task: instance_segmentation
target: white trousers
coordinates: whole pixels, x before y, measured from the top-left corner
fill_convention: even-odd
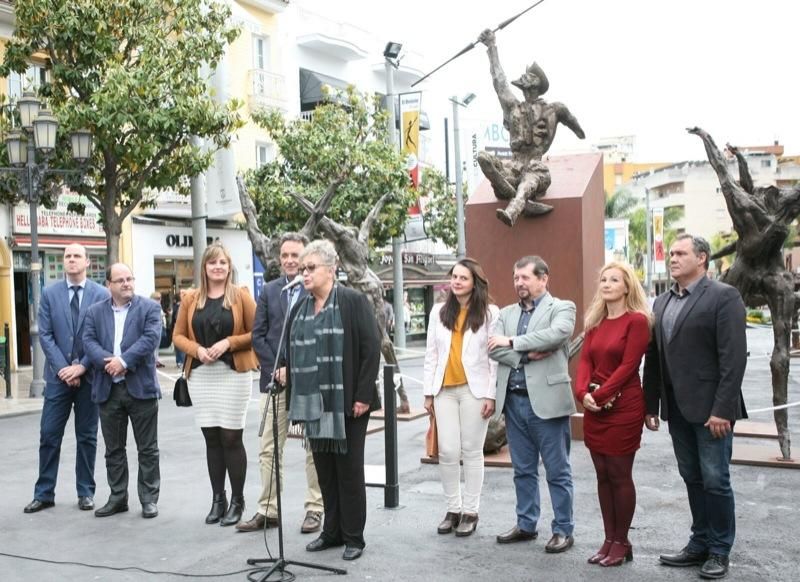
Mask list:
[[[482,399],[475,398],[466,384],[458,387],[442,388],[434,399],[434,409],[437,423],[439,454],[439,469],[448,512],[459,513],[478,513],[484,474],[484,463],[483,448],[489,421],[481,417]],[[463,493],[461,487],[461,460],[463,461],[464,484]]]

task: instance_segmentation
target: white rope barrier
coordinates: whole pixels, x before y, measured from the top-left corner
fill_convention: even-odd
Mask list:
[[[777,406],[751,410],[748,410],[748,415],[758,413],[786,409],[797,406],[800,406],[800,401],[795,402]]]

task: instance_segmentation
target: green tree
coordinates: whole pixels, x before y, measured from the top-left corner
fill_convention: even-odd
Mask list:
[[[621,188],[615,191],[614,194],[606,198],[605,207],[605,218],[626,218],[635,208],[641,204],[641,201],[634,196],[629,190]]]
[[[276,159],[245,175],[245,183],[257,210],[259,229],[269,238],[288,230],[300,230],[309,218],[309,213],[289,193],[294,193],[315,204],[327,195],[324,213],[329,219],[346,226],[360,226],[381,198],[388,194],[369,235],[371,248],[382,246],[401,232],[406,220],[407,210],[416,200],[419,193],[411,187],[404,158],[387,140],[387,113],[380,108],[378,100],[360,94],[352,86],[337,96],[336,102],[326,103],[315,109],[309,119],[287,119],[277,110],[268,110],[253,114],[255,121],[267,131],[276,143],[280,155]]]
[[[457,247],[457,231],[456,227],[457,215],[455,186],[446,184],[446,177],[440,172],[433,168],[424,168],[419,186],[421,196],[425,199],[423,216],[426,232],[430,238],[441,241],[449,247],[453,248]],[[467,201],[466,187],[462,194],[465,206]]]
[[[63,137],[78,128],[89,128],[95,136],[95,154],[83,183],[73,189],[84,195],[102,212],[109,263],[118,260],[122,221],[140,204],[153,204],[144,197],[148,189],[172,189],[187,194],[189,177],[204,171],[212,161],[213,149],[228,145],[232,132],[241,125],[236,101],[218,105],[209,93],[204,72],[217,66],[228,44],[235,39],[239,31],[229,26],[230,8],[213,0],[15,0],[16,31],[7,46],[0,74],[7,76],[10,71],[23,72],[33,54],[45,55],[50,63],[51,82],[39,90],[56,112]],[[205,140],[210,149],[202,150],[192,146],[189,140],[195,135]]]

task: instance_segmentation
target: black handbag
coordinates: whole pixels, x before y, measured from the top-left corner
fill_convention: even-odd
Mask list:
[[[189,392],[188,383],[183,373],[176,381],[174,388],[173,395],[175,402],[178,407],[192,407],[192,401]]]

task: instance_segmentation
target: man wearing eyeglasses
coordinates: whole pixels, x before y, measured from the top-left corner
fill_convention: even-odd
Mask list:
[[[64,251],[64,265],[65,279],[46,288],[42,294],[39,310],[40,343],[45,356],[45,390],[41,421],[39,456],[39,473],[34,492],[34,499],[24,509],[24,513],[34,513],[53,506],[63,434],[72,409],[74,408],[74,427],[76,439],[76,483],[78,506],[81,510],[93,510],[95,486],[94,471],[96,452],[98,413],[97,406],[92,400],[88,357],[84,353],[82,335],[85,317],[90,306],[108,296],[108,292],[101,286],[86,278],[89,259],[85,248],[79,244],[69,244]]]
[[[126,446],[128,420],[130,420],[137,445],[139,462],[138,481],[138,493],[144,518],[155,518],[158,514],[157,504],[160,486],[159,453],[157,441],[158,400],[162,396],[157,378],[154,353],[161,336],[161,307],[154,301],[134,294],[135,280],[128,266],[117,262],[106,271],[106,283],[112,293],[110,298],[93,306],[87,314],[84,338],[85,349],[94,370],[91,398],[100,406],[100,423],[106,447],[106,469],[111,494],[105,506],[95,511],[96,517],[106,517],[128,510],[128,470]]]
[[[299,284],[283,292],[283,287],[292,281],[299,273],[299,257],[308,242],[304,234],[289,232],[281,237],[279,250],[282,276],[267,283],[262,290],[258,302],[252,337],[252,345],[260,361],[261,373],[260,388],[262,393],[261,412],[270,404],[267,392],[275,362],[285,315],[298,300],[306,295],[303,285]],[[278,522],[276,491],[272,410],[270,406],[262,437],[259,457],[262,481],[262,489],[257,512],[250,520],[241,522],[236,527],[238,531],[249,532],[262,530],[266,527],[276,527]],[[301,525],[301,533],[311,533],[319,530],[322,522],[323,502],[312,453],[309,448],[306,452],[306,471],[307,487],[304,505],[305,517]],[[287,436],[288,422],[285,390],[276,395],[278,415],[278,441],[281,465],[281,483],[283,483],[283,452]],[[286,368],[281,368],[277,371],[275,381],[283,387],[286,381]]]

